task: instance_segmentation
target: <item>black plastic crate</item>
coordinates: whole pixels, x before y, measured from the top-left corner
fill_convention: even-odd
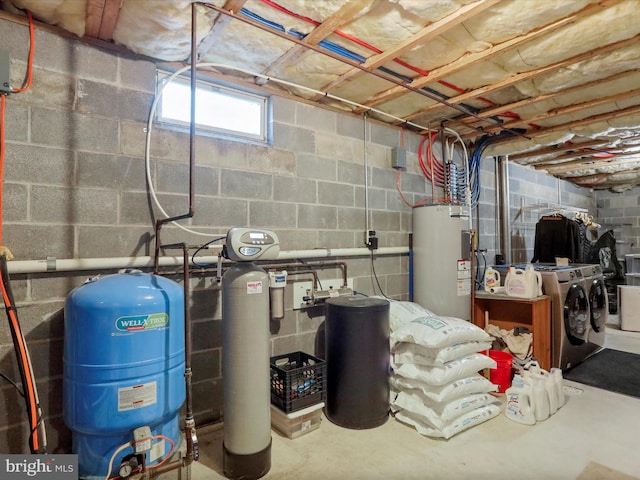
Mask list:
[[[271,358],[271,402],[286,413],[290,413],[321,402],[325,400],[326,384],[326,365],[325,361],[301,351],[276,356]]]

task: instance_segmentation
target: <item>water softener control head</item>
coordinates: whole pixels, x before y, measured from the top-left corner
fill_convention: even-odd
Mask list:
[[[279,241],[275,233],[271,231],[258,229],[236,227],[228,230],[225,247],[226,256],[231,260],[242,262],[248,262],[258,260],[276,260],[279,254]]]

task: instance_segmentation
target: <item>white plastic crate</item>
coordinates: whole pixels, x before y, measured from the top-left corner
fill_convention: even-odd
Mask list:
[[[324,402],[322,402],[303,409],[287,414],[274,405],[271,406],[271,424],[274,429],[291,439],[294,439],[302,435],[310,432],[319,428],[321,421],[321,411],[324,406]]]
[[[640,315],[638,315],[638,311],[640,311],[640,286],[623,285],[619,285],[618,288],[619,309],[620,329],[626,331],[640,331]]]
[[[625,254],[626,274],[640,274],[640,254]]]
[[[640,286],[640,273],[627,273],[626,275],[625,273],[626,284],[632,286]]]

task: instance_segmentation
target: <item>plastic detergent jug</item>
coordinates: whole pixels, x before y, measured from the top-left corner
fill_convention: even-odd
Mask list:
[[[492,288],[500,287],[500,273],[492,268],[488,267],[485,272],[484,281],[484,291],[491,291]]]
[[[555,389],[557,396],[557,401],[558,409],[562,407],[565,402],[565,398],[563,386],[563,381],[562,370],[559,368],[552,368],[550,373],[553,377],[555,385]]]
[[[533,405],[534,409],[534,415],[537,422],[545,420],[549,417],[550,413],[549,402],[543,380],[536,375],[532,375],[530,378],[530,384],[532,388]]]
[[[555,414],[558,409],[558,396],[556,390],[555,379],[550,373],[546,372],[543,376],[544,384],[549,402],[549,411],[550,415]]]
[[[532,268],[523,270],[510,266],[505,281],[505,286],[507,295],[516,297],[527,298],[533,298],[539,295],[538,291],[541,291],[541,275]]]
[[[520,375],[516,374],[512,381],[512,386],[506,392],[507,406],[506,404],[505,414],[509,419],[522,424],[529,425],[534,425],[536,421],[532,402],[530,386],[525,383]]]
[[[543,294],[542,289],[542,278],[541,273],[535,270],[533,266],[529,264],[525,269],[525,275],[527,283],[531,282],[536,284],[534,289],[535,293],[534,296],[540,296]]]
[[[548,372],[542,369],[539,369],[538,372],[531,373],[531,376],[539,381],[544,388],[546,396],[549,409],[549,415],[555,414],[558,409],[558,395],[556,389],[556,382],[554,376]],[[535,397],[534,399],[534,405],[535,403]]]

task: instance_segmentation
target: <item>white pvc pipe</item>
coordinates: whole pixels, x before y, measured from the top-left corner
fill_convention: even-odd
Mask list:
[[[132,268],[154,268],[154,257],[146,256],[135,257],[88,258],[84,259],[61,259],[51,258],[40,260],[16,260],[8,262],[9,274],[44,273],[111,269]],[[328,248],[305,250],[280,251],[277,260],[307,259],[312,258],[347,257],[368,256],[372,253],[368,248],[342,248],[332,249]],[[401,255],[409,253],[409,247],[384,247],[374,250],[373,255]],[[178,266],[183,264],[182,256],[160,256],[159,261],[159,266]],[[215,256],[197,256],[198,264],[216,264],[219,256]]]

